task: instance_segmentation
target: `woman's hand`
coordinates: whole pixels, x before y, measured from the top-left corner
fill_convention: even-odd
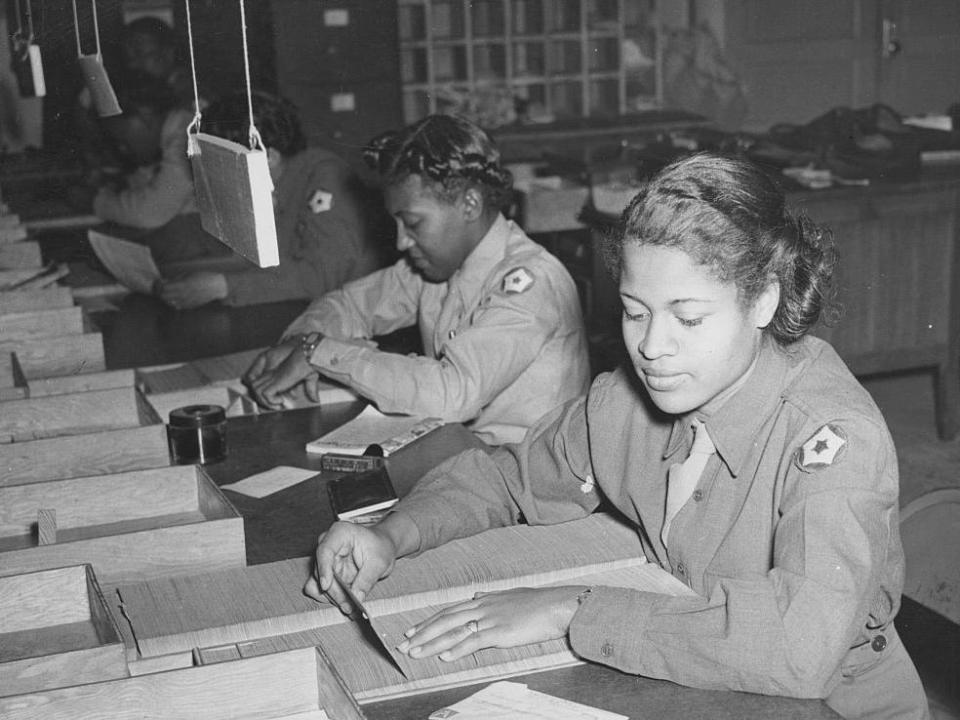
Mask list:
[[[579,606],[579,595],[588,589],[582,585],[545,588],[519,588],[493,593],[479,593],[471,600],[450,606],[405,633],[406,639],[396,648],[414,658],[428,657],[438,655],[441,660],[453,661],[482,649],[492,647],[503,648],[519,646],[564,637]]]
[[[387,535],[376,530],[347,522],[336,522],[318,541],[314,574],[307,581],[303,590],[306,595],[320,602],[325,594],[346,613],[353,612],[349,600],[340,587],[340,582],[348,584],[356,597],[361,601],[377,581],[388,574],[393,568],[396,556],[396,548],[393,542]]]
[[[188,309],[198,307],[214,301],[226,298],[228,294],[228,287],[226,277],[221,273],[203,271],[194,273],[178,278],[160,282],[155,290],[161,299],[167,304],[176,309]]]
[[[318,373],[307,361],[299,349],[299,342],[292,340],[268,350],[258,356],[244,377],[244,381],[256,401],[267,409],[278,409],[283,407],[283,396],[303,381],[312,386],[308,390],[308,396],[314,399],[317,394],[316,387]]]

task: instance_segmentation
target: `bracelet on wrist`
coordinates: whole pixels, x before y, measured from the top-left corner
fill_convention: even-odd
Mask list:
[[[310,363],[313,354],[323,337],[322,333],[316,332],[300,335],[299,342],[299,347],[306,361]]]

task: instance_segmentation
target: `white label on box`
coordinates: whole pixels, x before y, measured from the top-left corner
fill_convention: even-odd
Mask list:
[[[348,112],[356,110],[354,93],[339,93],[331,96],[330,104],[332,112]]]
[[[324,19],[324,25],[328,27],[346,27],[349,23],[349,11],[346,9],[332,9],[328,10],[325,10],[323,15]]]

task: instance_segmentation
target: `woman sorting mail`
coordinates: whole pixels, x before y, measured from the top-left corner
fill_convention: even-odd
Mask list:
[[[519,444],[460,454],[429,473],[384,521],[371,528],[336,522],[320,539],[306,594],[350,607],[334,578],[335,572],[361,599],[400,557],[499,525],[560,523],[588,515],[604,500],[638,531],[646,556],[694,590],[695,595],[673,596],[609,586],[517,588],[454,604],[408,630],[398,649],[412,658],[453,660],[487,647],[506,647],[565,637],[579,657],[629,672],[702,688],[824,699],[829,706],[846,718],[921,718],[929,716],[922,685],[893,624],[900,602],[905,562],[898,532],[898,478],[896,453],[881,413],[829,344],[808,334],[830,304],[828,295],[834,255],[829,232],[787,210],[781,190],[758,168],[744,161],[701,153],[661,170],[624,210],[610,253],[622,303],[622,332],[633,367],[598,376],[587,394],[546,415]]]

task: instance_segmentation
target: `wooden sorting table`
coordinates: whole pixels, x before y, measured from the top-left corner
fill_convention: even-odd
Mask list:
[[[219,487],[281,464],[317,469],[316,477],[260,500],[224,491],[243,517],[249,565],[309,555],[318,536],[333,520],[324,487],[335,474],[319,471],[319,457],[306,454],[304,444],[351,418],[362,409],[362,403],[349,403],[322,408],[312,408],[228,419],[227,435],[228,453],[225,460],[204,469]],[[251,308],[209,307],[191,311],[173,311],[151,298],[131,296],[121,301],[119,312],[93,317],[104,338],[107,370],[182,361],[264,346],[275,340],[286,325],[302,308],[304,303],[283,303]],[[694,690],[668,682],[630,676],[601,666],[583,665],[516,677],[536,689],[627,714],[632,717],[689,717],[709,713],[711,717],[763,718],[785,716],[796,718],[836,718],[823,702]],[[475,442],[460,425],[446,426],[390,459],[388,469],[401,492],[422,473],[453,452]],[[372,718],[419,718],[479,688],[470,686],[370,704],[363,710]]]

